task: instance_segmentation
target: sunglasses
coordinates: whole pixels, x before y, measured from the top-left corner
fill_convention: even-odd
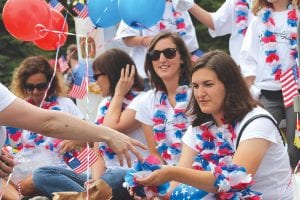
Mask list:
[[[163,54],[167,59],[171,59],[175,57],[176,55],[177,48],[168,48],[161,51],[157,50],[155,50],[151,51],[147,53],[150,59],[153,61],[159,60],[160,58],[161,53],[163,53]]]
[[[102,73],[93,74],[93,77],[95,81],[99,78],[99,76],[105,75],[107,74],[100,72]]]
[[[46,82],[42,83],[34,84],[25,84],[24,87],[27,91],[34,91],[32,90],[36,89],[40,91],[47,89],[48,85],[48,83]]]

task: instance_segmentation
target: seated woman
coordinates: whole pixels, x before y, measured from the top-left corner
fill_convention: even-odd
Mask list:
[[[229,55],[221,51],[212,51],[201,57],[195,64],[192,70],[192,79],[193,97],[190,102],[188,109],[194,118],[192,125],[183,137],[183,149],[178,166],[165,166],[146,177],[136,180],[141,184],[148,186],[156,185],[173,180],[188,185],[179,185],[172,192],[170,199],[248,199],[259,199],[270,200],[279,199],[292,200],[291,171],[286,145],[271,116],[265,109],[261,108],[251,96],[238,67]],[[202,192],[190,193],[191,186],[201,189]],[[259,117],[252,121],[248,121],[253,117]],[[265,115],[259,118],[261,114]]]
[[[105,97],[99,105],[96,124],[103,125],[122,131],[131,137],[145,143],[144,135],[141,129],[141,125],[135,119],[135,108],[133,102],[139,100],[138,96],[144,88],[142,79],[138,76],[134,62],[127,53],[119,49],[110,49],[96,58],[93,64],[94,78],[102,91],[102,95]],[[51,197],[53,192],[68,191],[76,191],[81,192],[85,190],[84,185],[86,178],[81,177],[72,171],[57,167],[44,167],[35,171],[34,176],[34,182],[37,188],[46,196]],[[105,144],[101,143],[96,145],[98,153],[100,149],[103,160],[102,164],[93,166],[92,173],[93,179],[99,179],[99,177],[108,183],[112,187],[113,193],[113,199],[130,199],[129,195],[118,196],[125,193],[119,190],[126,190],[122,187],[123,179],[128,167],[121,167],[119,163],[117,155]],[[143,156],[147,155],[147,151],[142,151]],[[64,148],[69,149],[72,145]]]
[[[36,106],[46,109],[53,110],[59,110],[66,112],[83,119],[83,115],[73,102],[72,100],[66,97],[66,89],[61,74],[56,73],[52,81],[50,80],[54,74],[54,70],[50,65],[45,57],[39,56],[27,57],[16,70],[13,75],[11,87],[13,93],[17,96]],[[59,164],[62,166],[66,167],[58,151],[58,146],[62,140],[50,137],[47,137],[37,133],[22,129],[11,127],[6,127],[7,133],[7,145],[11,146],[14,153],[15,158],[24,159],[32,158],[29,164],[28,162],[26,168],[23,167],[26,165],[20,165],[20,167],[16,164],[12,180],[15,180],[14,184],[18,184],[20,181],[20,192],[23,194],[27,194],[32,181],[32,176],[33,170],[39,167],[48,165],[52,162],[45,162],[49,160],[57,161],[59,163],[52,163],[55,165]],[[18,194],[17,189],[15,192],[6,190],[5,196],[9,199],[10,194],[16,194],[10,197],[13,199],[18,199]],[[58,160],[50,157],[54,155],[59,156]],[[13,177],[17,172],[19,177]],[[49,150],[54,152],[57,154],[50,153]],[[36,155],[36,153],[40,153],[42,155]]]

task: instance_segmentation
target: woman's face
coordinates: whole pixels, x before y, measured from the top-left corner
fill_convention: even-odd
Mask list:
[[[213,70],[206,68],[202,68],[193,73],[192,77],[192,81],[194,96],[202,112],[213,115],[214,119],[223,119],[223,111],[225,95],[225,89],[224,85],[218,78],[216,74]]]
[[[110,89],[110,82],[107,75],[99,71],[94,71],[94,74],[95,80],[97,83],[101,91],[102,96],[105,97],[110,96],[109,87]]]
[[[39,106],[44,97],[45,93],[49,83],[46,78],[45,74],[41,73],[37,73],[30,76],[28,78],[25,82],[25,83],[24,87],[28,95],[28,97],[32,99],[35,105]]]
[[[166,38],[157,42],[155,46],[152,51],[151,51],[153,55],[152,58],[152,62],[154,69],[154,70],[159,77],[164,81],[166,81],[174,79],[174,77],[179,77],[180,73],[180,64],[181,60],[180,56],[179,51],[176,46],[170,38]]]

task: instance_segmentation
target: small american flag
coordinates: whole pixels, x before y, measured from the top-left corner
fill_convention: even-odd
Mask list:
[[[51,8],[59,12],[61,12],[64,8],[64,6],[57,0],[50,0],[49,4],[50,8]]]
[[[65,161],[71,168],[75,173],[79,174],[87,170],[87,168],[94,164],[97,161],[98,157],[95,152],[91,149],[86,148],[80,152],[68,152],[64,154],[64,159]],[[89,163],[87,158],[89,155]]]
[[[293,67],[292,67],[287,70],[281,75],[280,79],[282,90],[284,104],[286,108],[287,108],[293,105],[293,98],[298,95],[298,91],[297,84],[294,77],[294,72]]]
[[[87,82],[84,77],[79,85],[78,83],[77,85],[77,81],[75,80],[73,85],[72,86],[70,93],[69,91],[69,96],[73,98],[77,98],[82,99],[87,93]]]
[[[196,62],[198,59],[199,58],[205,53],[199,49],[197,49],[197,50],[193,52],[191,56],[191,60],[192,62]]]
[[[86,18],[88,15],[88,10],[86,5],[79,2],[73,7],[73,10],[78,16],[82,18]]]
[[[69,69],[69,66],[64,56],[63,55],[58,59],[59,69],[61,73],[62,73]]]

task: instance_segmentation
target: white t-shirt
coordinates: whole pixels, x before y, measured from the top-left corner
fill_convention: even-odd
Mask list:
[[[287,146],[284,146],[282,139],[279,132],[270,119],[264,118],[259,118],[250,123],[244,130],[242,135],[240,141],[241,142],[248,139],[257,138],[261,138],[271,142],[271,146],[267,151],[257,171],[253,178],[255,183],[252,188],[252,190],[260,192],[263,194],[263,200],[272,200],[279,199],[292,200],[292,185],[288,186],[291,176],[291,171],[289,163],[289,159],[287,151]],[[183,142],[190,147],[196,151],[197,151],[196,144],[197,139],[195,134],[200,131],[198,127],[189,127],[189,128],[183,138]],[[257,107],[247,114],[241,122],[237,123],[234,129],[237,135],[245,122],[252,117],[259,114],[266,114],[271,116],[267,111],[260,107]],[[234,145],[236,146],[236,141],[234,141]],[[255,150],[255,147],[252,149]]]
[[[244,77],[251,76],[256,76],[254,84],[258,89],[270,90],[274,91],[281,90],[281,84],[279,80],[275,80],[274,75],[272,75],[272,67],[266,65],[265,60],[265,48],[263,44],[260,39],[263,35],[264,30],[265,30],[264,26],[259,18],[255,17],[249,25],[241,51],[240,55],[240,65],[242,73]],[[278,12],[273,12],[273,17],[276,24],[275,30],[277,37],[276,36],[277,54],[279,55],[282,68],[281,68],[284,73],[289,66],[289,59],[288,59],[291,47],[289,43],[289,39],[287,37],[287,14],[288,10]]]
[[[156,111],[155,105],[159,104],[160,99],[161,95],[160,92],[156,92],[154,91],[156,90],[152,89],[148,91],[147,91],[140,99],[135,106],[136,108],[136,119],[142,123],[150,126],[154,126],[154,124],[152,120],[154,115],[155,109]],[[171,105],[167,98],[166,101],[166,123],[165,121],[166,129],[166,137],[165,142],[169,145],[173,144],[174,138],[174,128],[173,126],[174,122],[172,121],[175,113],[174,109]],[[178,164],[180,153],[178,156],[174,156],[174,160],[164,160],[166,161],[168,165],[174,165]],[[191,91],[190,89],[188,92],[188,96],[190,97]]]
[[[147,29],[140,30],[134,29],[129,26],[122,20],[117,31],[115,39],[119,39],[131,36],[154,36],[161,31],[159,26],[160,22],[153,26]],[[187,46],[189,51],[192,52],[199,48],[197,39],[195,29],[190,16],[187,11],[182,13],[182,16],[186,25],[186,29],[185,30],[186,34],[182,36],[182,38]],[[147,77],[144,70],[144,65],[147,48],[148,47],[140,46],[138,47],[131,47],[130,55],[135,61],[137,67],[138,73],[141,77],[145,78]],[[166,26],[164,30],[174,31],[178,31],[176,27],[175,19],[173,15],[172,8],[172,2],[166,2],[166,5],[162,20],[165,26]]]
[[[215,12],[211,13],[215,30],[209,29],[209,32],[212,37],[223,36],[228,34],[232,34],[230,35],[229,44],[229,49],[231,57],[234,59],[237,64],[239,64],[239,55],[240,51],[244,38],[243,34],[238,33],[238,30],[236,22],[235,9],[235,4],[237,0],[226,0],[219,9]],[[251,20],[253,16],[252,12],[248,11],[248,25]],[[249,4],[250,0],[248,0]]]
[[[16,96],[11,93],[5,86],[0,83],[0,112],[2,111],[13,102],[16,98]],[[1,126],[0,126],[0,149],[2,148],[5,142],[6,138],[6,132],[5,127]]]
[[[103,158],[105,162],[105,166],[107,169],[110,168],[120,168],[120,164],[116,156],[115,155],[113,159],[110,159],[108,155],[105,153],[104,152]],[[127,134],[128,136],[137,140],[144,144],[146,144],[146,141],[141,126],[130,133]],[[111,97],[105,97],[100,103],[98,107],[98,110],[96,120],[102,115],[100,108],[103,108],[104,105],[106,105],[110,98]],[[135,110],[135,107],[131,105],[136,104],[135,101],[138,101],[139,98],[138,97],[143,94],[140,94],[136,96],[127,107],[127,109],[130,109]],[[139,151],[145,159],[148,155],[148,151],[141,149],[139,149]],[[130,152],[130,155],[132,159],[132,163],[136,162],[135,161],[136,156]],[[107,146],[105,143],[100,143],[100,145],[104,145]],[[122,166],[125,167],[126,167],[126,165]]]

